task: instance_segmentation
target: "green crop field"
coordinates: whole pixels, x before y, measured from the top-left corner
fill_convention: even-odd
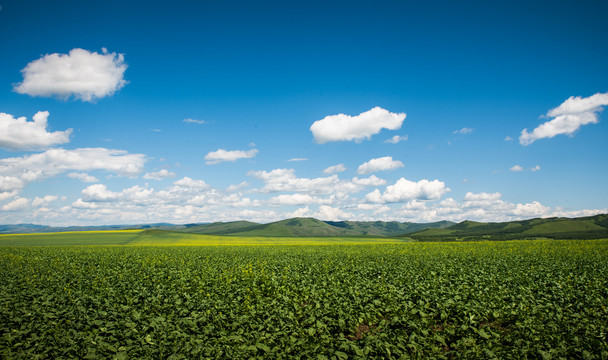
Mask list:
[[[416,243],[390,239],[332,238],[237,238],[154,232],[120,232],[0,236],[0,359],[89,359],[106,358],[129,359],[263,359],[354,359],[385,358],[608,359],[608,240],[549,240],[453,243]]]

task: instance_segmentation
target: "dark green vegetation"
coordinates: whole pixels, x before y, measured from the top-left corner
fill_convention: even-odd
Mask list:
[[[30,224],[8,225],[0,225],[0,234],[61,232],[78,231],[122,230],[133,229],[144,230],[152,229],[211,235],[262,236],[295,236],[299,237],[306,236],[357,236],[390,237],[409,233],[423,229],[447,227],[455,223],[447,221],[432,223],[384,222],[380,221],[370,222],[344,221],[338,222],[322,221],[311,218],[294,218],[266,224],[262,224],[246,221],[220,222],[205,224],[187,224],[183,225],[159,224],[135,225],[121,225],[82,227],[61,227],[57,228]]]
[[[608,359],[608,240],[569,241],[538,241],[443,243],[412,243],[387,245],[188,247],[144,246],[0,247],[0,359],[130,358],[135,359],[250,358],[351,359],[384,358],[495,358],[499,359],[548,358]]]
[[[421,241],[459,241],[482,240],[505,240],[546,238],[555,239],[593,239],[608,238],[608,214],[571,219],[567,218],[540,218],[527,220],[498,223],[482,223],[470,221],[465,221],[443,229],[427,229],[417,232],[404,235],[410,238]]]
[[[497,223],[484,223],[465,221],[457,224],[447,221],[428,223],[393,222],[373,221],[366,222],[356,221],[322,221],[312,218],[294,218],[266,224],[260,224],[246,221],[220,222],[205,224],[191,224],[181,225],[161,224],[85,227],[52,228],[26,224],[18,225],[0,225],[0,233],[22,233],[68,231],[101,230],[123,230],[127,229],[142,230],[152,229],[195,234],[216,235],[272,237],[339,237],[343,236],[378,237],[395,237],[399,236],[421,241],[453,241],[539,239],[547,238],[558,239],[593,239],[608,238],[608,215],[604,214],[590,217],[571,218],[545,218]]]

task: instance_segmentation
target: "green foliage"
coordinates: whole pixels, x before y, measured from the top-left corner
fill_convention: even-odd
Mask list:
[[[129,358],[133,359],[250,358],[340,359],[399,358],[451,359],[468,358],[577,358],[604,359],[608,357],[608,241],[521,241],[513,242],[447,243],[412,243],[379,245],[299,246],[182,246],[0,247],[0,359]]]
[[[498,223],[482,223],[467,221],[462,222],[444,229],[427,229],[413,233],[403,235],[421,241],[466,241],[489,240],[507,240],[543,238],[560,239],[597,239],[608,238],[608,215],[596,215],[596,216],[571,219],[567,218],[544,218]]]

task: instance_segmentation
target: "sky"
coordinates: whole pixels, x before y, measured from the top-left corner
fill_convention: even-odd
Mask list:
[[[268,222],[294,217],[313,217],[323,220],[373,220],[419,222],[450,220],[502,221],[555,216],[578,217],[608,212],[607,162],[608,106],[608,1],[280,1],[58,1],[0,0],[0,224],[88,225],[158,223],[192,223],[240,220]]]

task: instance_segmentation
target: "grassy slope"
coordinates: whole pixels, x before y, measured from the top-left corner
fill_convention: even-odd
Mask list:
[[[362,234],[353,230],[339,228],[322,221],[311,218],[294,218],[262,225],[242,231],[236,231],[231,233],[232,235],[245,236],[293,236],[297,237],[310,236],[356,236]]]
[[[432,223],[426,223],[422,224],[418,223],[373,221],[368,222],[352,221],[343,221],[335,222],[327,221],[327,223],[333,226],[358,232],[362,235],[375,236],[395,236],[414,232],[428,228],[443,228],[455,224],[448,221],[443,221]]]
[[[139,237],[142,231],[140,230],[121,230],[119,231],[83,231],[67,232],[45,233],[22,234],[0,235],[0,246],[59,246],[82,245],[127,245]]]
[[[281,236],[275,237],[253,236],[226,236],[198,234],[161,230],[125,230],[121,231],[97,231],[6,235],[0,235],[0,246],[71,246],[75,245],[88,246],[230,246],[253,245],[294,245],[379,244],[386,244],[403,243],[406,239],[382,238],[338,237],[293,237]]]
[[[205,224],[190,226],[182,230],[178,230],[184,232],[202,234],[219,235],[223,235],[233,233],[236,231],[245,231],[261,225],[253,222],[245,221],[234,221],[232,222],[217,222],[209,224]]]
[[[430,227],[446,227],[452,225],[452,222],[444,221],[426,224],[391,222],[384,222],[380,221],[372,222],[344,221],[335,222],[329,221],[322,221],[312,218],[293,218],[267,224],[260,224],[245,222],[217,223],[195,226],[183,231],[195,233],[206,234],[247,236],[293,236],[297,237],[310,236],[368,236],[389,237],[411,232]]]
[[[448,237],[457,238],[477,238],[506,239],[518,237],[523,238],[532,236],[562,238],[604,238],[608,237],[608,215],[595,215],[597,216],[568,219],[570,218],[541,218],[519,221],[496,223],[481,223],[469,221],[464,221],[445,229],[427,229],[411,234],[402,235],[421,240],[442,240]]]

